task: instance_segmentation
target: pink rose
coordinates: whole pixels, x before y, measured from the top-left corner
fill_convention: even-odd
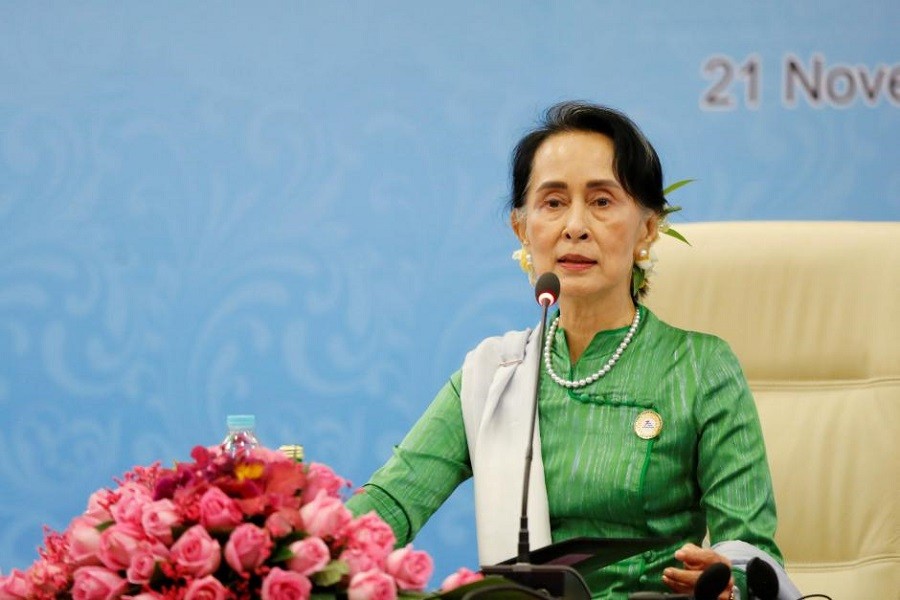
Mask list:
[[[231,529],[241,523],[243,518],[242,512],[236,502],[217,487],[210,487],[199,500],[200,522],[208,529]]]
[[[306,531],[312,535],[323,538],[327,536],[336,536],[351,521],[352,516],[348,509],[344,506],[340,499],[328,496],[325,490],[320,490],[315,499],[301,508],[300,513]]]
[[[339,559],[345,562],[349,568],[351,576],[373,569],[378,569],[380,566],[379,562],[363,551],[358,549],[346,549],[340,554]]]
[[[126,572],[127,580],[131,583],[140,584],[144,584],[148,583],[153,573],[156,564],[167,559],[169,555],[168,549],[161,545],[154,546],[144,542],[133,555],[129,566]]]
[[[293,554],[293,558],[289,559],[287,566],[289,570],[308,576],[323,569],[331,560],[330,550],[323,540],[317,537],[308,537],[293,543],[288,547]]]
[[[305,504],[315,499],[319,491],[324,489],[329,496],[339,498],[340,489],[345,486],[349,486],[349,482],[336,474],[332,469],[325,465],[318,463],[310,463],[307,470],[307,477],[302,496],[302,502]]]
[[[32,595],[32,588],[27,573],[17,569],[12,569],[8,576],[0,576],[0,600],[16,600],[28,598]]]
[[[186,531],[174,544],[171,548],[170,559],[178,565],[184,573],[196,577],[203,577],[212,573],[219,567],[221,560],[221,548],[219,542],[212,538],[202,525],[195,525]]]
[[[376,569],[356,574],[351,578],[347,594],[349,600],[396,600],[397,596],[397,592],[394,580],[391,576]]]
[[[271,514],[266,520],[265,526],[272,537],[278,539],[286,536],[294,530],[302,528],[302,521],[298,511],[289,509],[283,509]]]
[[[261,592],[261,600],[308,600],[312,586],[311,582],[307,577],[295,572],[283,570],[275,566],[269,573],[263,581]]]
[[[126,570],[130,564],[132,557],[137,550],[142,539],[142,533],[139,528],[128,523],[114,525],[106,529],[100,534],[99,549],[98,554],[101,561],[108,568],[114,570]]]
[[[109,511],[110,506],[115,502],[115,495],[110,489],[99,489],[89,497],[87,509],[84,516],[94,519],[96,523],[113,520],[112,514]]]
[[[474,572],[464,567],[462,567],[452,574],[446,577],[442,583],[440,590],[443,591],[448,591],[467,584],[484,579],[484,575],[478,572]]]
[[[250,523],[238,525],[231,534],[225,548],[225,560],[235,572],[242,573],[252,572],[264,563],[270,554],[273,544],[267,530]]]
[[[136,584],[147,584],[152,576],[155,566],[161,559],[148,552],[140,551],[133,556],[130,566],[126,571],[126,578],[128,582]]]
[[[226,597],[226,589],[213,575],[208,575],[202,578],[193,580],[188,587],[185,595],[184,600],[224,600]]]
[[[145,533],[149,536],[158,540],[167,545],[171,545],[173,539],[172,528],[181,524],[182,520],[174,503],[168,499],[164,499],[153,502],[144,505],[141,520],[141,524]]]
[[[130,600],[161,600],[165,597],[163,595],[156,592],[144,592],[137,595],[131,596],[123,596],[123,598]]]
[[[65,538],[69,546],[69,555],[76,565],[96,565],[100,564],[99,552],[101,533],[96,527],[96,521],[91,518],[82,516],[74,519],[70,524],[65,534]]]
[[[105,567],[91,566],[77,568],[74,574],[74,580],[71,592],[73,600],[104,600],[116,598],[122,594],[127,586],[127,581]]]
[[[118,501],[110,507],[110,511],[116,522],[120,524],[127,523],[137,526],[141,526],[141,519],[144,505],[152,501],[149,491],[135,483],[126,483],[115,492],[120,495]]]
[[[431,558],[426,552],[413,549],[411,545],[394,551],[388,556],[386,563],[386,572],[394,578],[400,590],[424,590],[433,572],[433,562]]]
[[[368,554],[380,563],[388,556],[393,549],[396,539],[392,529],[373,511],[351,521],[344,531],[347,538],[346,543],[348,548],[358,549]]]

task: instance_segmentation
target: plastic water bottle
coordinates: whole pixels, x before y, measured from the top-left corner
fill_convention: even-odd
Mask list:
[[[221,445],[224,452],[233,458],[240,458],[249,454],[250,450],[259,446],[260,444],[254,432],[255,426],[255,415],[228,415],[226,421],[227,423],[228,433]]]

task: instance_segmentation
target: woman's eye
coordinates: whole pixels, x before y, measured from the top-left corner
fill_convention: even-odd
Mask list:
[[[563,206],[563,201],[559,198],[554,197],[550,197],[545,200],[545,205],[550,208],[558,208]]]
[[[606,197],[600,197],[593,199],[592,204],[599,207],[607,207],[610,203],[610,199]]]

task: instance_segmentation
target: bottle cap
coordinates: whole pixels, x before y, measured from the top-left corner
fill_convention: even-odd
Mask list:
[[[283,445],[279,447],[279,451],[289,457],[299,462],[302,462],[304,458],[304,451],[303,446],[299,445]]]
[[[230,429],[253,429],[255,426],[255,415],[228,415],[226,419],[227,427]]]

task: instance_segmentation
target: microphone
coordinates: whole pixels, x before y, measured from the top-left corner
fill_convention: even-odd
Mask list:
[[[775,600],[779,592],[779,581],[776,573],[773,567],[766,561],[757,557],[753,557],[747,564],[746,569],[746,577],[749,594],[752,598],[756,598],[759,600]]]
[[[549,272],[541,275],[537,280],[535,287],[535,298],[542,308],[542,316],[538,331],[539,349],[535,358],[536,376],[532,399],[532,408],[530,426],[525,457],[517,557],[515,563],[482,566],[481,570],[486,575],[500,575],[546,598],[558,598],[566,600],[590,600],[590,591],[583,577],[573,567],[563,564],[531,564],[528,518],[528,495],[533,454],[533,443],[536,424],[541,371],[541,364],[546,342],[545,337],[547,314],[549,307],[557,301],[560,291],[560,282],[555,274]],[[480,590],[474,590],[463,599],[474,600],[480,594]],[[484,592],[485,597],[490,589],[486,588]]]
[[[698,579],[694,591],[694,596],[696,600],[715,600],[719,595],[727,586],[731,578],[731,570],[725,563],[717,562],[706,568]]]
[[[559,296],[560,290],[560,282],[557,276],[551,272],[547,272],[539,276],[535,285],[535,298],[542,308],[542,318],[539,332],[540,338],[540,349],[536,358],[536,370],[535,385],[532,400],[532,411],[530,423],[530,431],[527,442],[523,482],[518,551],[518,563],[530,563],[530,548],[527,509],[528,509],[528,494],[533,453],[533,441],[537,417],[538,402],[541,374],[541,360],[544,352],[546,340],[545,336],[547,313],[550,306],[555,303]]]
[[[723,563],[718,562],[711,565],[702,572],[696,583],[693,595],[672,593],[648,592],[638,592],[629,594],[628,600],[715,600],[727,586],[731,576],[731,569]]]
[[[541,275],[538,279],[535,285],[535,297],[539,305],[546,307],[552,306],[558,299],[560,292],[560,282],[557,276],[553,272],[548,272]]]

